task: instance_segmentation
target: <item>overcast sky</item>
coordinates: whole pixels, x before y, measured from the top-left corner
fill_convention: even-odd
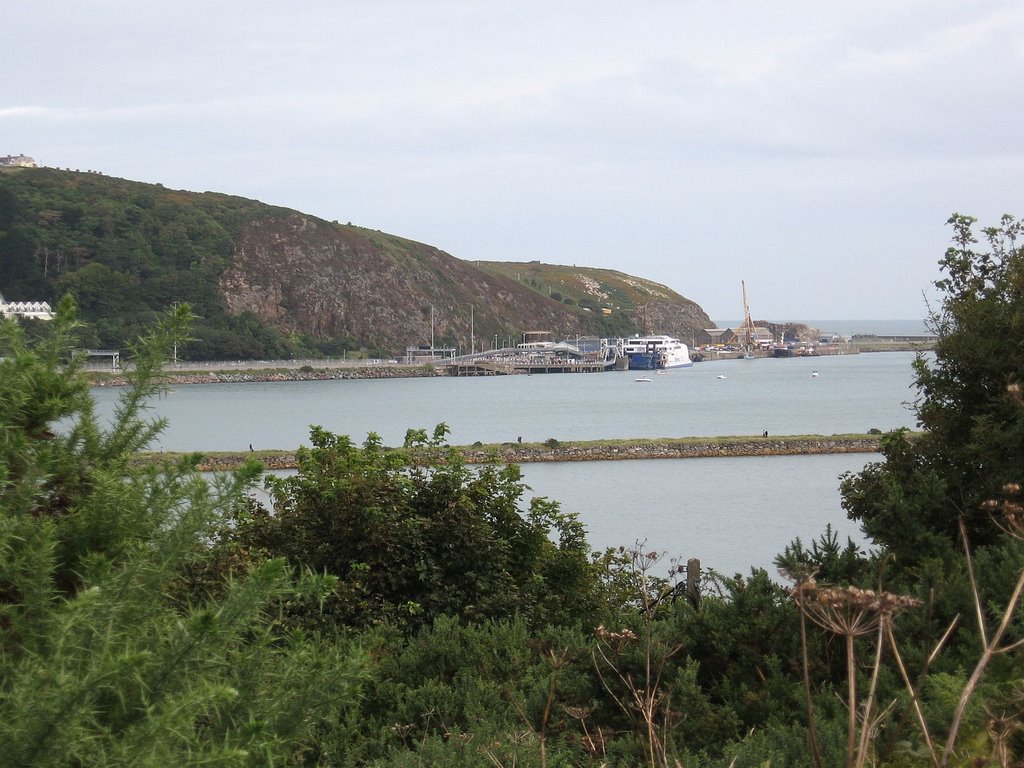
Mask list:
[[[921,318],[951,232],[945,222],[954,211],[975,216],[987,227],[1005,213],[1024,216],[1024,4],[1018,0],[856,0],[698,0],[515,0],[231,1],[4,0],[0,44],[0,154],[25,153],[44,165],[76,168],[183,189],[234,194],[427,242],[465,260],[529,260],[610,268],[659,281],[699,303],[715,321],[742,317],[741,280],[745,280],[755,319]]]

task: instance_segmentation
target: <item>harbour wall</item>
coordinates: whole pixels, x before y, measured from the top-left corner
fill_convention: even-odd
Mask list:
[[[614,443],[505,444],[495,446],[459,447],[467,463],[478,464],[493,461],[504,464],[521,464],[537,462],[553,462],[770,456],[854,453],[878,453],[881,436],[865,436],[834,436],[729,438],[718,441],[705,439],[697,440],[622,441]],[[199,467],[204,471],[227,471],[237,468],[248,458],[256,458],[269,470],[284,470],[297,468],[296,453],[263,451],[255,454],[212,454],[207,456]],[[421,458],[429,462],[429,453],[421,453]]]
[[[492,455],[502,463],[514,463],[648,459],[673,459],[690,458],[828,454],[843,453],[873,453],[879,451],[879,436],[857,437],[777,438],[754,437],[716,442],[702,441],[641,441],[610,444],[586,445],[563,444],[554,446],[543,445],[537,446],[504,445],[487,451],[470,448],[462,450],[470,463],[486,462]]]
[[[364,360],[312,360],[308,361],[280,360],[276,361],[221,361],[205,363],[184,363],[168,364],[163,371],[163,379],[169,385],[303,381],[360,379],[429,378],[460,374],[456,367],[444,361],[420,364],[405,364]],[[883,342],[878,344],[844,345],[844,352],[837,348],[825,354],[856,354],[862,352],[902,351],[916,351],[922,348],[921,344],[904,342],[894,343]],[[121,371],[113,370],[108,366],[91,365],[87,368],[94,386],[123,386],[128,381]],[[709,359],[740,359],[743,353],[730,352]]]
[[[445,376],[447,372],[443,366],[365,365],[307,370],[298,369],[268,370],[241,370],[181,371],[165,370],[162,377],[163,381],[172,386],[198,384],[249,383],[361,379],[426,378]],[[93,386],[122,386],[128,383],[124,375],[91,371]]]

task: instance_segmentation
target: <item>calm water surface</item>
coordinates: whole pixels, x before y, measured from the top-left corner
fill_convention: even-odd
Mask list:
[[[839,475],[861,470],[867,462],[880,459],[874,454],[842,454],[838,455],[551,463],[522,465],[524,480],[531,489],[530,496],[544,496],[558,501],[564,511],[576,513],[587,527],[589,544],[596,550],[642,543],[645,549],[666,553],[665,568],[671,559],[699,558],[703,566],[727,575],[747,572],[750,567],[764,567],[774,576],[772,561],[797,536],[807,545],[823,533],[830,523],[844,545],[848,536],[863,547],[865,539],[840,507]]]
[[[911,353],[895,352],[808,358],[709,361],[653,377],[651,383],[637,383],[635,372],[487,377],[186,385],[151,403],[153,415],[165,416],[171,421],[158,446],[168,450],[228,451],[255,448],[291,449],[308,442],[309,425],[316,424],[360,442],[371,432],[379,434],[387,445],[400,445],[408,428],[431,429],[442,421],[450,426],[452,444],[513,442],[520,436],[526,441],[670,437],[771,434],[838,434],[916,425],[906,402],[912,399]],[[117,390],[95,389],[100,413],[111,413]]]

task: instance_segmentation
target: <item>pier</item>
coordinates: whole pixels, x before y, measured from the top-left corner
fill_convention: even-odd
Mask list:
[[[562,373],[591,373],[611,370],[614,366],[614,362],[580,360],[554,357],[546,360],[529,359],[515,360],[487,359],[463,360],[447,365],[446,371],[449,376],[479,376]]]
[[[556,343],[549,341],[528,341],[518,345],[453,358],[447,361],[444,368],[448,376],[480,376],[563,373],[592,373],[612,370],[621,358],[621,349],[603,340],[594,340],[594,344],[588,347],[577,340],[576,344],[567,341]],[[537,334],[528,334],[523,335],[528,339]]]

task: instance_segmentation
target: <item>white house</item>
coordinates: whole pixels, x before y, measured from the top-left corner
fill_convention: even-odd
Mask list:
[[[31,157],[19,154],[20,155],[11,155],[0,157],[0,167],[29,167],[33,168],[37,167],[36,161]]]
[[[16,316],[36,319],[49,320],[53,318],[53,313],[50,305],[46,302],[8,302],[4,299],[2,294],[0,294],[0,315],[6,318],[10,318]]]

